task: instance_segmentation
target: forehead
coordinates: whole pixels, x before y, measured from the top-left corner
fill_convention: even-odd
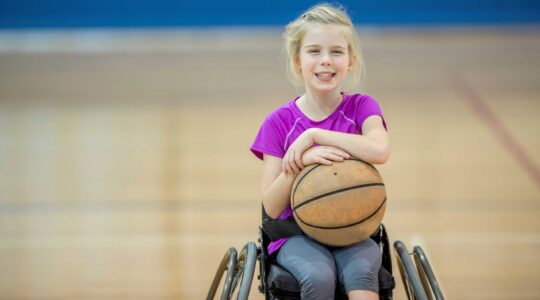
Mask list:
[[[305,34],[302,41],[302,46],[316,45],[325,46],[341,46],[347,48],[348,44],[347,35],[347,30],[349,29],[344,26],[331,24],[315,24],[308,29]]]

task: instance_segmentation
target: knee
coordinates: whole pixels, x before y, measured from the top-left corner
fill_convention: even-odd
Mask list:
[[[345,290],[348,292],[352,290],[366,290],[376,292],[378,292],[379,288],[378,281],[378,274],[379,268],[375,265],[371,264],[361,265],[357,264],[355,268],[351,266],[344,269],[341,280],[343,283]]]
[[[300,280],[300,284],[302,292],[302,299],[333,299],[335,291],[336,282],[336,278],[335,271],[329,268],[310,268],[309,272],[306,272],[304,277]]]

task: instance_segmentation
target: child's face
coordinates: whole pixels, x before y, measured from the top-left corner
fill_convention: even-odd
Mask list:
[[[313,92],[326,93],[336,90],[340,90],[348,72],[352,67],[348,51],[348,43],[344,35],[345,27],[337,25],[323,24],[318,24],[308,30],[303,39],[299,55],[299,66],[304,81],[305,87]]]

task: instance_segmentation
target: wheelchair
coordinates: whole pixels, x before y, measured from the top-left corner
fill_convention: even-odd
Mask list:
[[[396,252],[396,256],[397,264],[399,267],[402,280],[408,299],[426,299],[445,300],[443,292],[426,255],[422,248],[418,245],[414,246],[412,253],[408,251],[404,243],[398,240],[394,242],[394,248]],[[414,265],[412,261],[411,255],[414,259]]]
[[[220,300],[236,299],[247,300],[249,296],[257,262],[259,266],[259,274],[257,278],[259,282],[258,291],[264,295],[266,300],[285,300],[300,299],[300,286],[296,279],[276,262],[275,257],[267,253],[267,247],[271,241],[284,237],[303,233],[293,219],[279,220],[270,219],[263,210],[263,221],[259,229],[258,247],[254,242],[248,242],[243,248],[239,255],[235,248],[231,247],[225,254],[216,272],[206,298],[208,300],[214,299],[220,283],[223,287]],[[420,246],[415,246],[411,254],[401,241],[395,241],[394,246],[397,263],[408,299],[429,300],[443,300],[444,297],[426,255]],[[382,256],[382,264],[378,275],[380,300],[392,300],[395,284],[392,267],[389,238],[385,227],[382,223],[370,238],[374,240],[380,248]],[[349,299],[340,284],[337,284],[334,298],[338,300]]]

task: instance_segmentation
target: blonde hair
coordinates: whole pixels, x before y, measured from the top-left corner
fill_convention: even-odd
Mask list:
[[[353,87],[359,84],[364,76],[365,69],[358,36],[353,23],[344,8],[341,6],[336,7],[326,3],[322,3],[311,8],[287,25],[284,35],[287,55],[288,56],[287,63],[288,75],[291,82],[297,86],[302,86],[303,82],[301,71],[298,69],[300,49],[301,48],[303,39],[307,31],[317,24],[329,24],[343,26],[349,30],[344,30],[344,36],[348,43],[348,49],[349,57],[353,62],[351,73],[351,84]]]

